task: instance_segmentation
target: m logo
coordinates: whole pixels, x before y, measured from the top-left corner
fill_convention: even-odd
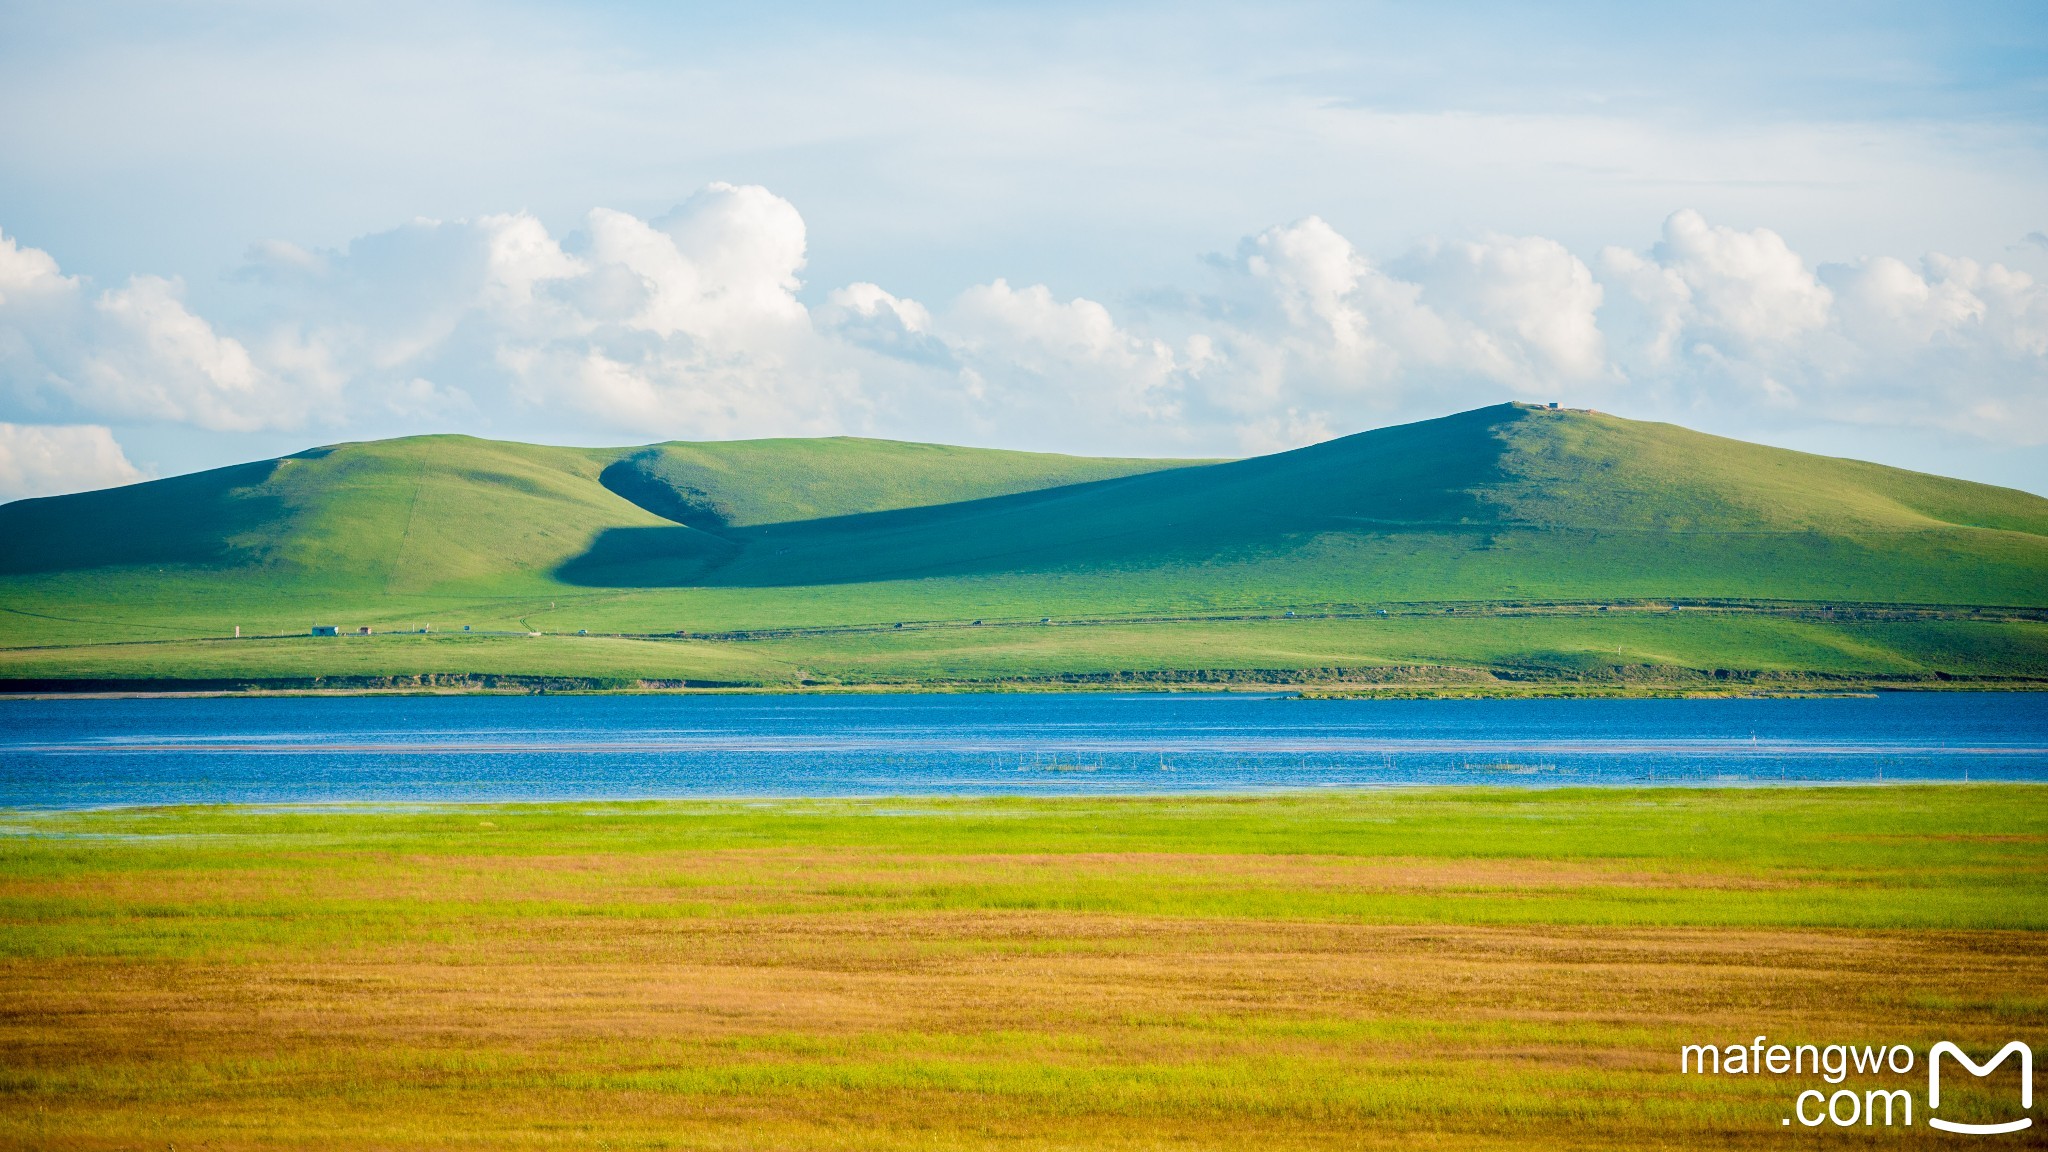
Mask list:
[[[1940,1107],[1940,1084],[1941,1058],[1944,1053],[1949,1054],[1975,1077],[1987,1077],[2010,1055],[2018,1053],[2020,1069],[2020,1104],[2023,1111],[2032,1109],[2032,1061],[2030,1047],[2015,1039],[1982,1065],[1978,1064],[1953,1043],[1945,1041],[1935,1044],[1929,1054],[1929,1085],[1928,1106],[1930,1111]],[[1928,1123],[1934,1128],[1949,1132],[1969,1134],[1998,1134],[2015,1132],[2031,1127],[2031,1117],[1995,1124],[1968,1124],[1929,1117]]]

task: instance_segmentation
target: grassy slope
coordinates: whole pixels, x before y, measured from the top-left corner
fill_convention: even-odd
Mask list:
[[[619,533],[653,556],[664,532],[679,540],[666,574],[673,583],[733,587],[824,586],[1036,573],[1099,583],[1105,601],[1144,611],[1252,587],[1301,603],[1481,599],[1503,597],[1719,596],[1954,603],[2041,604],[2048,585],[2048,501],[2028,494],[1773,449],[1612,417],[1501,406],[1245,461],[1165,471],[968,503],[733,531],[738,552],[697,557],[677,529]],[[664,575],[656,562],[607,569],[600,559],[573,568],[570,579],[600,587],[654,583]]]
[[[386,635],[328,640],[303,637],[0,649],[0,678],[45,680],[88,674],[111,679],[282,682],[341,676],[359,681],[425,676],[452,683],[502,676],[780,686],[803,684],[981,683],[1042,680],[1080,682],[1111,676],[1142,682],[1399,682],[1472,688],[1506,676],[1531,688],[1577,682],[1684,687],[1825,687],[1838,684],[1920,682],[1941,675],[2037,680],[2048,663],[2048,623],[2025,621],[1833,621],[1750,614],[1616,612],[1607,615],[1495,617],[1402,616],[1378,622],[1306,619],[1175,624],[915,629],[777,636],[742,642],[567,636]],[[1717,668],[1743,673],[1732,686],[1708,677]]]
[[[647,498],[646,476],[659,475],[698,494],[740,525],[965,500],[1167,466],[1174,461],[1106,460],[847,439],[652,446],[644,449],[575,449],[432,436],[334,446],[283,458],[103,491],[0,506],[0,573],[16,577],[94,573],[109,581],[128,576],[236,574],[243,595],[460,593],[480,596],[561,588],[554,574],[606,531],[657,528],[700,540],[709,535],[663,517],[673,502],[651,511],[612,489]]]
[[[712,529],[810,520],[940,504],[1112,478],[1156,469],[1207,462],[1146,459],[1087,458],[846,437],[703,443],[667,443],[620,454],[606,485],[660,503],[662,516]]]
[[[715,551],[728,543],[636,505],[612,486],[646,500],[647,492],[617,479],[619,466],[651,471],[649,461],[697,487],[739,524],[916,503],[942,503],[1175,465],[1175,461],[1094,459],[856,440],[756,441],[627,449],[555,448],[440,436],[335,446],[268,461],[93,493],[0,505],[0,644],[7,646],[219,634],[239,624],[251,632],[302,632],[310,622],[398,624],[470,619],[482,627],[523,627],[517,617],[555,601],[628,602],[617,612],[646,630],[682,614],[673,594],[648,601],[566,585],[555,574],[608,531],[655,530]]]
[[[609,661],[617,675],[785,682],[777,667],[851,679],[1059,675],[1120,670],[1424,663],[1537,664],[1557,670],[1643,664],[1852,672],[2042,675],[2048,658],[2038,627],[1964,620],[1881,630],[1812,623],[1775,629],[1712,613],[1665,626],[1671,643],[1617,647],[1589,612],[1482,630],[1435,629],[1388,644],[1382,630],[1336,626],[1304,647],[1293,634],[1208,624],[1090,638],[986,639],[927,629],[902,637],[786,642],[780,652],[635,647],[503,648],[264,649],[231,655],[183,644],[145,652],[60,645],[302,630],[309,622],[635,633],[929,621],[1345,610],[1408,602],[1710,598],[2042,606],[2048,587],[2048,501],[2024,493],[1751,445],[1613,417],[1500,406],[1231,464],[1084,459],[845,439],[570,450],[440,437],[352,445],[101,493],[0,505],[0,676],[128,675],[140,667],[199,675],[295,675],[322,665],[353,674],[525,671],[560,656],[562,674],[589,675]]]
[[[1790,1100],[1818,1077],[1680,1077],[1675,1052],[1694,1043],[1894,1044],[2048,1042],[2044,792],[2038,786],[1754,790],[1436,791],[1224,799],[980,799],[163,810],[6,814],[0,872],[0,1145],[32,1147],[727,1148],[1781,1148]],[[1942,1116],[1995,1120],[2011,1089],[1962,1078],[1944,1088]],[[1925,1073],[1853,1077],[1847,1088],[1925,1088]]]

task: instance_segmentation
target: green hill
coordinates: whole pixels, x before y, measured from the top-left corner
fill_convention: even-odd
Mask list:
[[[430,436],[317,448],[283,458],[95,492],[0,504],[0,576],[165,568],[234,572],[262,581],[266,590],[353,588],[391,593],[451,587],[482,589],[540,581],[588,549],[601,532],[661,525],[692,536],[701,528],[756,524],[969,500],[1171,466],[1171,461],[1094,459],[842,438],[661,445],[622,449],[578,449],[495,442],[460,436]]]
[[[1355,679],[1362,669],[1423,668],[1422,677],[1537,669],[1567,677],[1626,676],[1626,669],[1857,678],[2048,676],[2048,501],[2026,493],[1770,448],[1587,412],[1502,405],[1242,461],[1103,460],[842,438],[575,449],[435,436],[333,446],[274,460],[98,492],[0,505],[0,678],[70,680],[507,674],[737,682],[1042,679],[1196,674]],[[191,641],[232,631],[302,635],[310,622],[474,628],[467,645],[192,648]],[[992,631],[998,621],[1134,621],[1118,637]],[[575,650],[482,644],[483,631],[610,633]],[[1676,602],[1703,610],[1611,646],[1605,632]],[[1460,614],[1496,625],[1439,622],[1401,634],[1394,618]],[[754,636],[656,644],[633,636],[738,631]],[[1548,622],[1507,626],[1502,614],[1534,614]],[[1310,617],[1329,633],[1305,645]]]
[[[1508,405],[1354,436],[1251,460],[1169,469],[973,501],[799,521],[711,527],[704,533],[671,527],[613,529],[561,572],[571,582],[596,586],[754,586],[839,585],[972,574],[991,577],[1026,572],[1122,576],[1136,608],[1172,606],[1177,584],[1223,581],[1318,601],[1675,596],[2035,605],[2048,597],[2048,501],[2024,493],[1780,450],[1606,416]]]

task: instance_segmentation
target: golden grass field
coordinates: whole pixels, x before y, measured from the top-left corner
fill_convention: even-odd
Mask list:
[[[194,809],[4,814],[0,854],[0,1148],[744,1149],[1671,1148],[1887,1145],[2040,1146],[2041,1129],[1986,1142],[1926,1130],[1781,1126],[1806,1078],[1679,1076],[1677,1048],[1694,1042],[1961,1043],[1973,1049],[2048,1037],[2048,788],[1973,786],[1764,790],[1430,791],[1228,799],[792,801],[322,809]],[[1943,1116],[1987,1115],[2011,1102],[1957,1085],[1945,1090]],[[1849,1083],[1912,1087],[1925,1077],[1852,1077]]]

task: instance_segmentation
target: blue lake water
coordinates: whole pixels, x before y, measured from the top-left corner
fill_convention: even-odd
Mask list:
[[[736,795],[1041,794],[1238,791],[1484,783],[1527,786],[1906,780],[2048,780],[2048,694],[1895,693],[1869,698],[1786,700],[1416,700],[1306,701],[1278,694],[380,697],[0,700],[0,808],[220,802],[447,801]]]

